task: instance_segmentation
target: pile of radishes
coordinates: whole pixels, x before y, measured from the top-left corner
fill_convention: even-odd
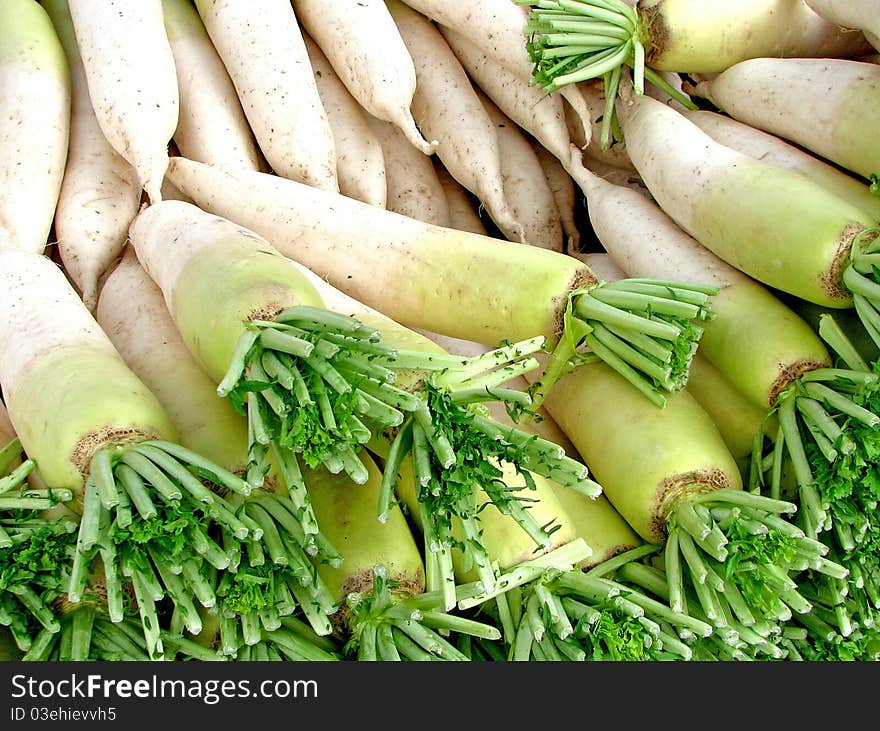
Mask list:
[[[264,0],[4,0],[0,8],[0,650],[5,658],[32,660],[363,660],[550,661],[625,660],[877,660],[880,649],[880,2],[809,0]]]

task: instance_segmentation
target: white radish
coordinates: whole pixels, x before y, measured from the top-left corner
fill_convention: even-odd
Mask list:
[[[43,253],[46,247],[61,186],[68,150],[71,98],[71,82],[68,62],[51,20],[42,7],[33,0],[11,0],[0,4],[0,248]]]
[[[475,90],[496,128],[501,156],[501,169],[505,195],[511,207],[514,216],[522,225],[526,243],[561,252],[564,247],[562,223],[556,200],[544,174],[544,170],[528,139],[518,126],[508,117],[481,91]]]
[[[243,109],[262,153],[276,174],[327,190],[339,191],[333,133],[318,91],[300,27],[289,0],[267,0],[255,13],[253,4],[242,0],[196,0],[196,7],[204,25],[232,80]]]
[[[471,193],[455,180],[436,155],[431,157],[436,175],[445,193],[450,220],[450,227],[457,230],[470,232],[483,235],[488,235],[487,229],[480,216],[475,202]]]
[[[562,227],[566,237],[566,246],[565,251],[569,253],[577,251],[580,246],[581,233],[577,221],[576,213],[577,207],[577,193],[573,179],[562,162],[534,138],[530,136],[529,140],[542,167],[547,181],[555,200]]]
[[[189,0],[162,0],[165,27],[174,57],[179,91],[179,120],[173,138],[180,153],[186,157],[210,164],[241,166],[252,169],[263,169],[264,162],[241,106],[233,84],[195,8]]]
[[[389,9],[416,67],[417,85],[412,108],[417,123],[424,136],[440,141],[436,153],[453,176],[480,199],[494,222],[508,239],[523,241],[522,225],[515,219],[504,195],[499,147],[496,132],[465,71],[439,31],[430,20],[397,0],[388,0]]]
[[[427,155],[432,154],[438,142],[425,140],[413,118],[411,108],[416,86],[416,75],[413,60],[383,0],[294,0],[293,7],[301,25],[321,49],[350,93],[367,112],[380,119],[397,125],[411,143]]]
[[[97,302],[99,280],[122,251],[127,237],[128,226],[136,214],[141,200],[141,186],[134,168],[112,148],[104,136],[94,112],[66,0],[43,0],[43,4],[53,23],[66,53],[71,74],[71,112],[68,156],[55,212],[54,226],[59,253],[66,272],[76,287],[89,310],[93,312]]]
[[[379,144],[384,159],[387,191],[386,209],[430,224],[448,227],[450,223],[449,207],[444,189],[437,176],[432,157],[424,154],[421,150],[412,145],[398,126],[370,115],[367,120],[369,128]]]
[[[134,3],[121,0],[109,0],[97,4],[88,0],[69,0],[69,8],[94,110],[103,133],[113,148],[132,165],[151,204],[161,200],[161,183],[168,165],[168,144],[177,128],[179,111],[179,95],[174,59],[164,24],[161,0],[144,0]]]
[[[342,194],[379,207],[385,207],[387,196],[385,162],[381,145],[367,121],[368,115],[347,89],[323,52],[309,35],[304,34],[304,40],[314,74],[317,88],[333,134],[338,184]]]
[[[860,30],[874,47],[880,50],[880,3],[876,0],[803,0],[806,4],[816,13],[828,21],[845,28],[850,28]]]
[[[694,89],[694,94],[708,99],[718,108],[738,120],[791,141],[865,178],[880,173],[880,148],[876,143],[876,130],[880,128],[880,66],[847,59],[757,58],[737,63],[711,79],[701,81]]]
[[[880,222],[880,196],[873,194],[863,180],[847,173],[837,167],[774,135],[720,113],[708,110],[686,111],[682,113],[719,143],[773,165],[793,170],[857,204]]]

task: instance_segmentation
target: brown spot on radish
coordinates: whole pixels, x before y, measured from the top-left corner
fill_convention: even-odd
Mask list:
[[[656,59],[662,55],[670,41],[670,32],[664,17],[664,0],[660,0],[649,7],[638,9],[638,18],[642,31],[641,35],[645,48],[646,66],[654,66]]]
[[[850,222],[843,230],[838,239],[838,246],[832,263],[828,270],[821,275],[820,284],[823,290],[829,297],[842,302],[851,301],[852,294],[843,283],[842,279],[843,273],[849,264],[853,242],[856,236],[865,230],[865,226],[858,222]],[[878,234],[874,234],[865,244],[876,238]]]
[[[665,543],[667,536],[666,528],[668,516],[671,511],[680,500],[692,495],[704,494],[715,490],[732,487],[727,474],[723,470],[716,468],[704,468],[670,476],[664,479],[660,484],[654,496],[649,526],[650,540],[655,543],[661,544]]]
[[[571,291],[591,285],[597,284],[599,280],[589,267],[585,267],[578,269],[572,278],[565,293],[561,295],[554,297],[552,302],[554,309],[554,325],[553,323],[554,337],[557,339],[561,337],[563,330],[565,312],[568,294]]]
[[[793,383],[795,380],[805,373],[819,368],[830,367],[831,364],[827,361],[815,359],[803,359],[790,364],[782,364],[779,375],[771,385],[768,395],[768,405],[774,405],[780,393]]]
[[[71,462],[81,474],[85,480],[88,474],[91,461],[94,456],[100,449],[112,445],[120,445],[128,443],[164,439],[164,435],[159,433],[139,428],[102,427],[86,434],[78,440],[71,454]]]

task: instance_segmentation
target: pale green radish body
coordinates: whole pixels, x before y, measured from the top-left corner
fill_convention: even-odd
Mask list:
[[[875,48],[880,49],[880,4],[875,0],[805,0],[806,4],[815,12],[827,20],[842,27],[860,30]]]
[[[428,156],[434,152],[437,142],[423,137],[412,116],[411,107],[417,83],[413,60],[383,0],[369,0],[353,3],[342,0],[297,0],[292,4],[300,24],[322,50],[342,82],[364,110],[378,118],[397,125],[410,142]]]
[[[95,5],[87,0],[69,0],[69,8],[83,64],[94,111],[106,139],[115,150],[132,165],[150,202],[161,201],[161,184],[168,162],[167,146],[178,124],[179,96],[174,59],[164,24],[161,0],[147,0],[135,4],[113,0]]]
[[[170,420],[175,424],[181,445],[235,472],[242,473],[248,462],[247,424],[226,399],[219,398],[212,380],[195,362],[174,325],[159,289],[142,268],[133,249],[128,246],[121,259],[104,281],[96,313],[97,321],[133,372],[148,386],[165,408]]]
[[[480,0],[476,2],[463,2],[444,0],[405,0],[406,4],[437,23],[445,35],[444,28],[456,32],[475,45],[491,59],[521,80],[530,80],[532,64],[526,51],[524,29],[527,18],[527,11],[506,0]],[[580,124],[585,134],[589,135],[588,110],[577,87],[560,89],[558,96],[562,97],[581,120]]]
[[[432,157],[435,173],[445,193],[450,220],[450,227],[454,229],[484,235],[488,235],[487,229],[479,214],[471,193],[455,180],[436,155]]]
[[[65,487],[80,493],[92,457],[102,446],[112,443],[161,438],[174,440],[174,429],[154,395],[131,372],[55,263],[43,256],[21,252],[3,252],[0,270],[4,285],[0,289],[0,309],[11,314],[3,331],[0,355],[0,381],[11,420],[30,457],[38,462],[42,478],[53,487]]]
[[[427,156],[409,142],[398,126],[370,115],[367,119],[367,125],[380,147],[385,164],[387,194],[386,205],[387,210],[433,225],[449,227],[451,223],[448,203],[445,192],[436,172],[432,156]]]
[[[0,250],[13,249],[42,254],[47,245],[64,173],[69,141],[71,94],[70,70],[63,48],[47,13],[35,0],[9,0],[0,11],[0,151]]]
[[[523,241],[522,226],[514,217],[504,194],[499,147],[496,132],[465,71],[439,31],[430,20],[397,0],[388,0],[388,7],[415,64],[417,83],[412,105],[413,116],[425,136],[439,141],[436,153],[449,171],[460,183],[478,197],[495,223],[509,240]]]
[[[627,152],[655,200],[678,225],[723,260],[765,284],[817,303],[837,307],[852,307],[852,298],[842,281],[854,237],[876,223],[861,209],[795,172],[774,167],[718,143],[679,112],[648,96],[632,95],[617,109],[627,138]]]
[[[310,37],[304,34],[304,39],[320,97],[333,133],[337,175],[340,193],[349,197],[384,208],[387,201],[387,183],[384,154],[379,140],[367,121],[368,115],[347,89],[321,49]]]
[[[66,0],[44,0],[43,5],[50,17],[65,51],[71,75],[71,113],[68,156],[55,211],[54,225],[58,248],[65,270],[75,284],[88,308],[93,311],[97,301],[99,279],[123,250],[129,224],[137,212],[141,199],[141,186],[134,168],[107,142],[95,115]]]
[[[542,144],[533,137],[529,137],[530,142],[542,168],[555,201],[560,220],[566,239],[565,251],[569,253],[579,250],[581,234],[575,214],[577,204],[575,187],[573,179],[566,168],[559,159],[555,156]]]
[[[552,252],[466,232],[436,227],[361,203],[264,174],[225,171],[176,157],[169,168],[170,178],[204,210],[226,217],[260,234],[281,251],[357,299],[408,325],[493,345],[507,338],[517,340],[541,334],[555,338],[569,290],[594,279],[587,268],[575,260]],[[461,279],[468,272],[498,271],[499,262],[510,262],[516,256],[516,265],[504,265],[504,276]],[[529,308],[512,301],[511,293],[529,292]]]
[[[588,173],[582,173],[577,181],[587,197],[590,221],[596,235],[616,266],[630,277],[644,277],[715,285],[720,290],[713,299],[713,318],[705,323],[699,350],[756,406],[766,408],[774,403],[778,394],[804,371],[831,365],[827,350],[814,331],[791,310],[758,283],[716,256],[684,231],[655,203],[633,189],[611,183]]]
[[[253,319],[270,319],[287,307],[304,304],[321,306],[320,297],[299,272],[285,263],[267,244],[252,233],[218,217],[208,216],[193,205],[178,201],[165,201],[163,206],[146,208],[131,224],[130,237],[142,266],[162,290],[168,307],[191,353],[218,384],[226,372],[246,322]],[[224,296],[217,298],[217,282],[223,282]],[[215,304],[210,308],[203,307],[208,300]]]
[[[202,21],[234,85],[243,109],[262,153],[275,173],[316,187],[339,192],[333,134],[319,95],[300,27],[290,2],[275,0],[265,3],[255,15],[252,5],[241,0],[199,1],[195,3]]]
[[[179,119],[173,138],[181,155],[210,164],[240,166],[251,169],[262,169],[265,164],[243,111],[234,86],[195,8],[189,0],[162,0],[164,22],[175,64],[179,94]]]
[[[880,154],[872,136],[880,123],[880,66],[848,59],[832,58],[811,59],[807,58],[756,58],[740,62],[714,77],[700,82],[694,89],[694,94],[709,99],[718,108],[740,121],[791,141],[865,178],[880,172]]]
[[[2,401],[0,401],[0,445],[4,446],[16,438],[15,430],[9,418],[8,411]]]
[[[504,192],[515,218],[522,225],[525,243],[562,252],[564,247],[562,223],[553,192],[550,188],[542,166],[524,132],[483,93],[477,88],[477,93],[496,129],[501,159],[501,169]]]
[[[719,143],[759,159],[772,165],[793,170],[858,205],[876,220],[880,221],[880,196],[874,195],[862,179],[846,173],[835,166],[774,135],[720,113],[708,110],[684,111],[683,114]]]

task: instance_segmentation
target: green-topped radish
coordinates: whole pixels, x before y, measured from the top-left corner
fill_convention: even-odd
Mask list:
[[[387,0],[386,4],[415,65],[417,83],[412,105],[412,113],[424,136],[438,140],[436,153],[453,177],[478,197],[495,223],[509,240],[523,241],[522,226],[513,215],[503,189],[500,154],[496,132],[463,67],[438,30],[429,19],[413,10],[399,0]]]
[[[39,466],[40,477],[51,488],[68,491],[68,506],[82,516],[67,591],[69,602],[79,603],[95,561],[102,563],[110,620],[121,621],[124,613],[124,586],[133,591],[151,658],[163,654],[156,603],[166,596],[186,617],[192,631],[199,625],[195,602],[214,602],[214,597],[198,594],[194,584],[181,582],[180,571],[226,570],[246,543],[260,538],[263,529],[246,516],[238,517],[234,505],[221,494],[250,494],[252,485],[206,458],[178,444],[176,430],[157,398],[127,365],[54,262],[35,253],[7,252],[2,254],[3,291],[0,306],[9,315],[2,333],[3,355],[0,359],[0,379],[10,418],[27,453]],[[22,328],[34,335],[26,346],[19,340]]]
[[[408,142],[400,128],[389,122],[370,116],[366,120],[367,126],[378,145],[384,161],[387,194],[385,209],[433,225],[451,227],[448,199],[435,169],[435,161],[440,159],[436,156],[427,156]]]
[[[682,113],[719,143],[773,165],[793,170],[858,205],[876,220],[880,222],[880,196],[873,194],[863,180],[776,136],[721,113],[708,110],[686,111]]]
[[[42,254],[46,248],[62,183],[69,143],[71,108],[71,78],[67,58],[49,16],[36,0],[11,0],[0,7],[0,109],[0,185],[0,249],[15,249]]]
[[[334,600],[310,569],[309,558],[338,564],[343,557],[322,532],[312,509],[308,491],[295,455],[272,452],[267,460],[270,472],[258,476],[265,489],[244,497],[228,495],[239,517],[262,527],[265,541],[253,540],[244,546],[248,555],[239,557],[214,583],[218,611],[222,616],[223,651],[229,655],[237,651],[236,636],[246,645],[258,643],[262,630],[271,631],[278,628],[282,619],[301,606],[315,633],[329,634]],[[247,475],[248,465],[258,460],[250,458],[247,423],[226,399],[218,398],[214,381],[196,363],[175,327],[160,290],[142,268],[130,248],[104,283],[97,313],[98,320],[132,370],[143,380],[165,407],[177,431],[182,446],[204,456],[233,473]]]
[[[634,7],[620,0],[513,0],[516,4],[530,7],[525,44],[535,65],[534,74],[537,83],[548,92],[591,79],[602,79],[610,102],[605,117],[612,117],[622,66],[631,67],[637,95],[643,93],[646,81],[689,107],[691,101],[667,82],[660,72],[697,73],[717,73],[743,60],[758,57],[845,57],[859,55],[871,47],[862,33],[843,28],[814,13],[802,0],[758,0],[713,2],[710,6],[700,0],[640,0]],[[606,147],[609,137],[603,133],[601,143]]]
[[[162,0],[147,0],[133,4],[112,0],[96,6],[86,0],[69,0],[68,4],[94,111],[103,134],[114,150],[131,164],[150,203],[161,200],[161,185],[168,163],[167,147],[178,125],[179,95],[174,58],[164,24]]]
[[[333,134],[337,176],[340,192],[344,195],[384,208],[387,200],[386,162],[380,141],[368,123],[369,115],[352,96],[320,48],[309,36],[304,34],[303,38],[313,71],[317,88]]]
[[[42,4],[51,19],[66,54],[71,76],[71,111],[68,155],[55,210],[54,227],[58,250],[66,272],[75,284],[88,308],[93,311],[97,300],[98,281],[122,250],[130,221],[137,212],[141,199],[141,186],[134,169],[107,141],[95,115],[79,50],[66,0],[44,0]]]
[[[411,144],[424,154],[431,155],[437,147],[437,140],[425,138],[413,118],[411,109],[417,83],[414,62],[383,0],[367,0],[354,4],[338,0],[298,0],[293,4],[296,15],[304,30],[311,36],[328,59],[339,78],[359,105],[369,114],[397,126]]]
[[[218,169],[176,156],[170,168],[172,181],[203,209],[226,218],[262,236],[278,250],[302,264],[348,294],[402,324],[493,346],[504,340],[521,341],[542,335],[550,346],[557,344],[566,324],[572,328],[566,336],[578,343],[593,324],[603,322],[621,335],[662,339],[659,349],[672,355],[658,385],[613,352],[607,356],[657,403],[662,404],[662,389],[679,386],[686,372],[686,358],[699,331],[680,317],[700,319],[710,316],[712,288],[684,285],[691,303],[674,301],[678,289],[653,288],[654,295],[644,296],[632,291],[604,293],[589,268],[568,255],[487,236],[434,226],[268,174]],[[645,316],[648,309],[664,322],[648,322]],[[626,281],[609,288],[627,290]],[[498,276],[476,276],[490,270]]]
[[[855,291],[871,296],[870,266],[864,258],[877,244],[876,221],[856,205],[796,172],[771,165],[720,144],[677,111],[645,95],[629,94],[618,110],[629,155],[655,200],[672,220],[722,260],[767,285],[819,304],[840,308],[853,307]]]
[[[195,6],[212,42],[225,66],[260,149],[271,168],[276,174],[332,191],[339,191],[333,134],[317,88],[300,26],[290,2],[275,0],[265,3],[256,15],[250,3],[239,0],[196,0]]]
[[[179,118],[173,137],[180,154],[210,164],[239,166],[251,169],[265,169],[265,164],[242,108],[234,86],[191,0],[162,0],[163,20],[174,59],[179,93]]]
[[[786,139],[819,155],[868,180],[872,174],[880,174],[880,156],[872,140],[872,133],[880,122],[880,66],[851,59],[835,58],[753,58],[733,65],[711,78],[700,82],[693,88],[693,95],[708,99],[713,105],[739,121]]]

